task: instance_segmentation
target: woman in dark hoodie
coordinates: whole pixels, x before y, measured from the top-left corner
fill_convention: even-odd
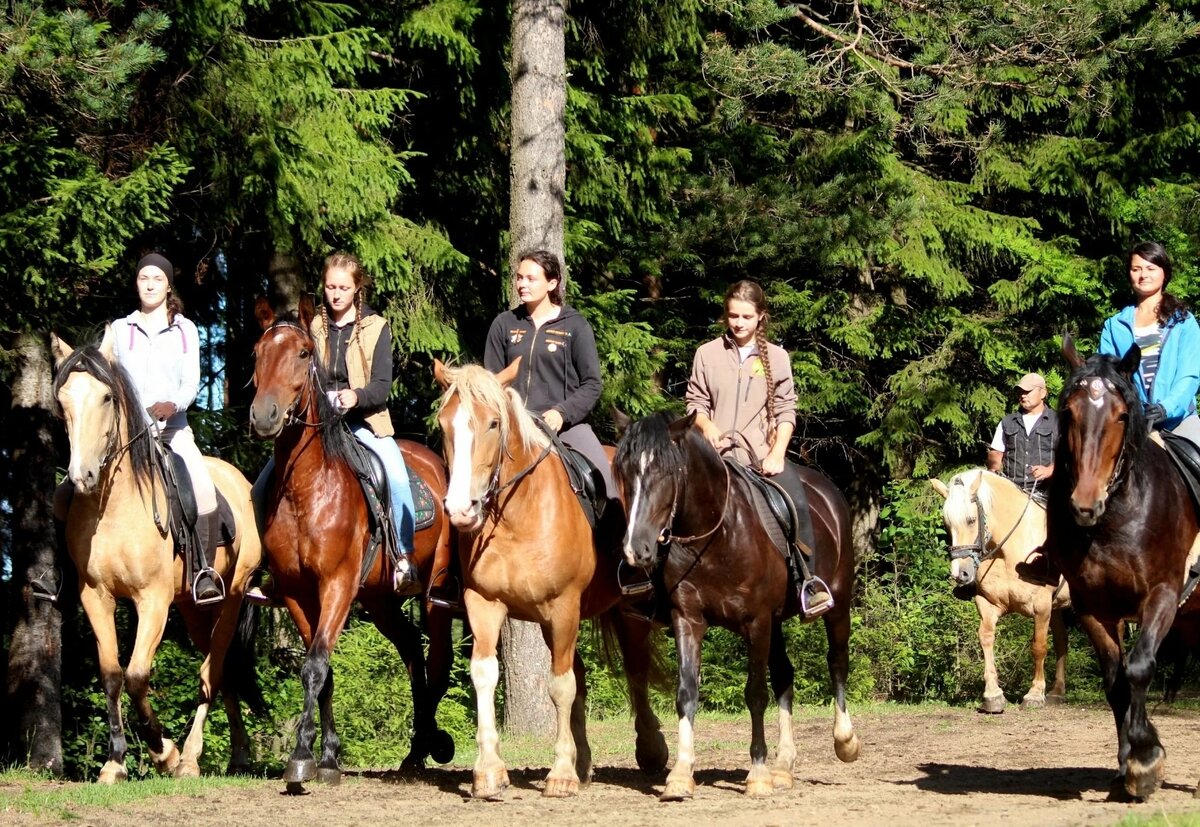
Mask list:
[[[601,471],[608,498],[615,495],[609,461],[598,439],[585,420],[600,398],[602,383],[594,334],[588,322],[573,308],[565,304],[561,264],[557,254],[537,249],[521,255],[514,278],[520,305],[497,316],[490,328],[485,348],[484,365],[491,372],[500,372],[519,356],[521,361],[515,387],[530,411],[539,415],[557,432],[564,443],[585,455]]]

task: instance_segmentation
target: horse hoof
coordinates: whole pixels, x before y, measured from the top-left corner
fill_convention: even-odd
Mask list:
[[[173,774],[179,778],[180,753],[174,742],[164,737],[162,741],[163,750],[157,756],[151,753],[152,760],[156,768],[161,774],[168,775]],[[197,765],[195,775],[199,776],[199,769]]]
[[[835,737],[835,753],[839,759],[844,763],[852,763],[858,759],[860,752],[860,742],[856,733],[852,733],[850,737],[844,741],[838,741]]]
[[[310,758],[308,759],[293,759],[289,761],[282,779],[289,784],[294,783],[299,784],[313,779],[317,774],[317,765],[315,759]]]
[[[432,737],[430,747],[430,756],[437,764],[446,764],[453,760],[455,754],[456,746],[452,736],[444,730],[437,730]]]
[[[1044,696],[1040,697],[1028,697],[1028,696],[1022,699],[1020,706],[1021,710],[1035,710],[1044,708],[1046,705],[1046,699]]]
[[[1132,797],[1143,800],[1149,799],[1161,784],[1165,774],[1165,752],[1160,748],[1154,748],[1153,757],[1149,763],[1144,763],[1132,757],[1128,761],[1125,779],[1125,790]]]
[[[771,779],[772,785],[775,790],[789,790],[794,788],[794,778],[792,772],[784,769],[773,769],[771,773]]]
[[[342,779],[342,774],[339,768],[320,767],[317,771],[316,778],[317,782],[331,786],[339,785]]]
[[[749,797],[759,798],[773,795],[775,788],[771,779],[755,779],[746,783],[745,794]]]
[[[643,744],[643,739],[639,738],[635,753],[636,763],[642,772],[648,774],[656,774],[661,772],[666,766],[669,759],[669,750],[664,737],[661,732],[656,732],[653,737],[646,739],[647,743]]]
[[[579,791],[579,782],[577,779],[565,778],[548,778],[542,794],[543,798],[566,798],[576,796]]]
[[[299,782],[288,782],[285,786],[285,794],[294,796],[306,794],[303,784]]]
[[[195,762],[185,761],[179,761],[176,765],[173,774],[175,778],[199,778],[201,774],[199,766]]]
[[[128,777],[128,773],[123,764],[120,764],[114,761],[109,761],[103,767],[98,777],[98,783],[111,785],[126,781]]]
[[[984,696],[983,700],[977,711],[988,714],[1000,714],[1004,712],[1006,705],[1006,700],[1003,694],[993,696]]]
[[[508,779],[506,770],[475,773],[472,788],[472,798],[490,801],[501,801],[508,786]]]
[[[669,781],[666,785],[662,794],[660,795],[659,800],[663,802],[669,802],[690,800],[693,798],[695,785],[693,780],[689,779],[686,781]]]
[[[1065,694],[1048,694],[1046,697],[1046,702],[1047,706],[1060,706],[1066,704],[1066,698]]]

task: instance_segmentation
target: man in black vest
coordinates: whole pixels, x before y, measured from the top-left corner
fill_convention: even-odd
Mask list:
[[[1016,387],[1020,410],[1005,417],[998,425],[988,453],[988,469],[1001,474],[1009,479],[1040,502],[1044,502],[1046,494],[1044,481],[1053,474],[1054,453],[1058,438],[1056,413],[1045,405],[1047,390],[1043,377],[1035,372],[1024,375]]]

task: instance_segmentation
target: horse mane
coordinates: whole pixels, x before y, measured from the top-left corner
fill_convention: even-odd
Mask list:
[[[660,411],[630,424],[617,447],[614,465],[617,473],[636,462],[636,458],[643,455],[653,457],[656,468],[680,469],[685,466],[685,457],[683,449],[670,438],[669,426],[674,418],[667,412]]]
[[[524,451],[543,450],[551,441],[526,408],[517,391],[511,388],[504,388],[493,373],[478,365],[468,364],[453,368],[447,368],[447,377],[450,383],[440,399],[438,411],[440,415],[453,395],[457,393],[464,404],[472,406],[477,404],[500,413],[500,440],[506,443],[510,431],[514,430]]]
[[[85,373],[109,389],[112,395],[118,419],[126,435],[128,446],[123,446],[130,459],[135,483],[140,493],[143,481],[149,482],[154,468],[154,450],[145,413],[127,371],[118,363],[109,361],[100,351],[98,345],[94,343],[76,348],[57,368],[54,379],[52,393],[57,403],[58,394],[71,374],[79,372]]]
[[[946,498],[943,508],[943,515],[946,522],[961,525],[965,524],[976,516],[976,507],[967,494],[977,478],[981,481],[976,495],[984,512],[990,514],[993,506],[994,497],[988,472],[981,467],[959,473],[953,477],[948,488],[951,494]]]
[[[1097,353],[1092,355],[1086,362],[1072,373],[1065,388],[1059,412],[1060,423],[1066,423],[1071,416],[1065,402],[1089,379],[1099,377],[1116,389],[1127,408],[1128,419],[1124,435],[1124,451],[1131,472],[1135,472],[1139,465],[1140,456],[1149,436],[1149,431],[1145,417],[1142,402],[1131,382],[1116,368],[1120,361],[1114,357]],[[1066,440],[1059,439],[1059,452],[1067,451]],[[1066,429],[1060,424],[1060,433]]]

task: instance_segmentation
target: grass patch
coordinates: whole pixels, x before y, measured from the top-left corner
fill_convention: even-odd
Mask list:
[[[1151,815],[1127,815],[1117,822],[1113,827],[1200,827],[1200,813],[1178,813],[1172,814],[1159,813]]]
[[[110,808],[126,805],[146,799],[176,796],[201,798],[220,790],[235,787],[244,787],[259,783],[257,779],[241,778],[209,777],[190,779],[155,778],[112,785],[64,782],[36,773],[24,770],[0,771],[0,813],[16,811],[66,820],[78,818],[76,808]]]

